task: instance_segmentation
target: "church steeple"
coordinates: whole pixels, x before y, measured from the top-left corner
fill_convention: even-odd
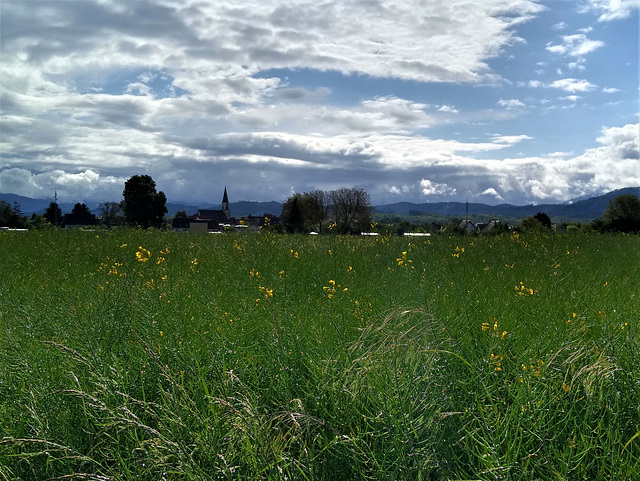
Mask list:
[[[225,215],[227,219],[230,219],[231,215],[230,214],[230,208],[229,203],[226,186],[225,187],[222,202],[222,211],[224,215]]]

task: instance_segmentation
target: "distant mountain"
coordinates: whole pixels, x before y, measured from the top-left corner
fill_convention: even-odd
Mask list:
[[[468,209],[470,217],[477,215],[484,215],[517,218],[533,216],[539,212],[544,212],[552,218],[571,219],[585,222],[601,216],[604,212],[608,203],[611,199],[621,195],[635,195],[640,197],[640,187],[632,187],[617,190],[595,197],[573,201],[561,204],[542,204],[521,206],[508,204],[490,205],[478,203],[469,203]],[[414,203],[406,202],[374,206],[374,213],[408,215],[433,214],[447,216],[465,217],[466,203],[461,202]],[[230,203],[230,210],[234,217],[253,215],[258,216],[266,213],[281,215],[282,203],[273,201],[269,202],[240,201]],[[12,204],[17,202],[25,216],[34,213],[43,214],[52,200],[34,199],[14,194],[0,194],[0,199]],[[198,208],[207,209],[221,209],[220,205],[206,205],[198,206],[189,204],[168,202],[167,206],[169,218],[179,211],[184,211],[190,215],[195,213]],[[93,214],[99,214],[101,202],[84,201]],[[59,203],[62,213],[70,213],[76,203]]]
[[[640,187],[634,187],[616,190],[600,196],[574,202],[562,204],[543,204],[519,206],[508,204],[490,205],[478,203],[469,203],[468,210],[469,216],[480,215],[489,215],[505,217],[520,218],[533,216],[539,212],[544,212],[552,218],[574,219],[584,221],[588,221],[601,216],[604,212],[609,201],[617,196],[630,194],[640,196]],[[467,209],[466,203],[460,202],[414,203],[404,202],[394,204],[382,205],[374,207],[374,213],[406,215],[434,214],[446,216],[465,217]]]

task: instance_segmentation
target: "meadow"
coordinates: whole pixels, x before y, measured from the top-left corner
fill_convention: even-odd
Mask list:
[[[525,233],[490,237],[359,237],[252,234],[195,235],[141,230],[118,229],[91,232],[54,230],[0,234],[0,480],[392,480],[640,480],[639,236]]]

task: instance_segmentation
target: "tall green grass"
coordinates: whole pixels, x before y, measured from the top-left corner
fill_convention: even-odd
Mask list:
[[[640,238],[628,236],[531,234],[499,237],[365,238],[326,236],[225,235],[209,236],[134,230],[54,231],[0,234],[0,479],[170,480],[189,479],[288,479],[577,480],[640,479],[640,345],[638,337]]]

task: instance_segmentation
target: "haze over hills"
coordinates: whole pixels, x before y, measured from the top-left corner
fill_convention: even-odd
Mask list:
[[[490,205],[478,203],[469,203],[468,210],[469,216],[478,215],[489,215],[520,218],[532,216],[539,212],[544,212],[552,218],[559,217],[584,221],[588,221],[601,216],[610,200],[621,195],[635,195],[640,197],[640,186],[616,190],[596,197],[560,204],[546,204],[526,205],[522,206],[509,204]],[[394,204],[375,206],[374,213],[384,213],[404,215],[417,215],[426,213],[450,216],[464,217],[468,206],[463,202],[451,202],[423,203],[419,204],[404,202]]]
[[[468,216],[481,215],[488,215],[517,218],[533,216],[539,212],[543,212],[553,218],[571,219],[586,222],[601,216],[610,200],[621,195],[635,195],[640,197],[640,187],[632,187],[616,190],[596,197],[560,204],[515,205],[509,204],[490,205],[478,203],[468,203]],[[463,202],[447,202],[425,203],[400,202],[392,204],[374,206],[374,213],[381,214],[413,215],[430,214],[449,216],[464,217],[467,211],[467,205]],[[230,209],[234,218],[249,215],[261,215],[266,213],[280,215],[282,203],[274,201],[268,202],[239,201],[230,203]],[[35,199],[14,194],[0,194],[0,199],[12,204],[17,201],[24,215],[43,214],[52,200]],[[198,208],[209,209],[220,209],[219,205],[208,204],[201,206],[167,202],[168,216],[172,216],[179,211],[185,211],[189,214],[195,213]],[[101,202],[83,201],[93,213],[99,214]],[[63,213],[70,213],[75,203],[58,202]]]

